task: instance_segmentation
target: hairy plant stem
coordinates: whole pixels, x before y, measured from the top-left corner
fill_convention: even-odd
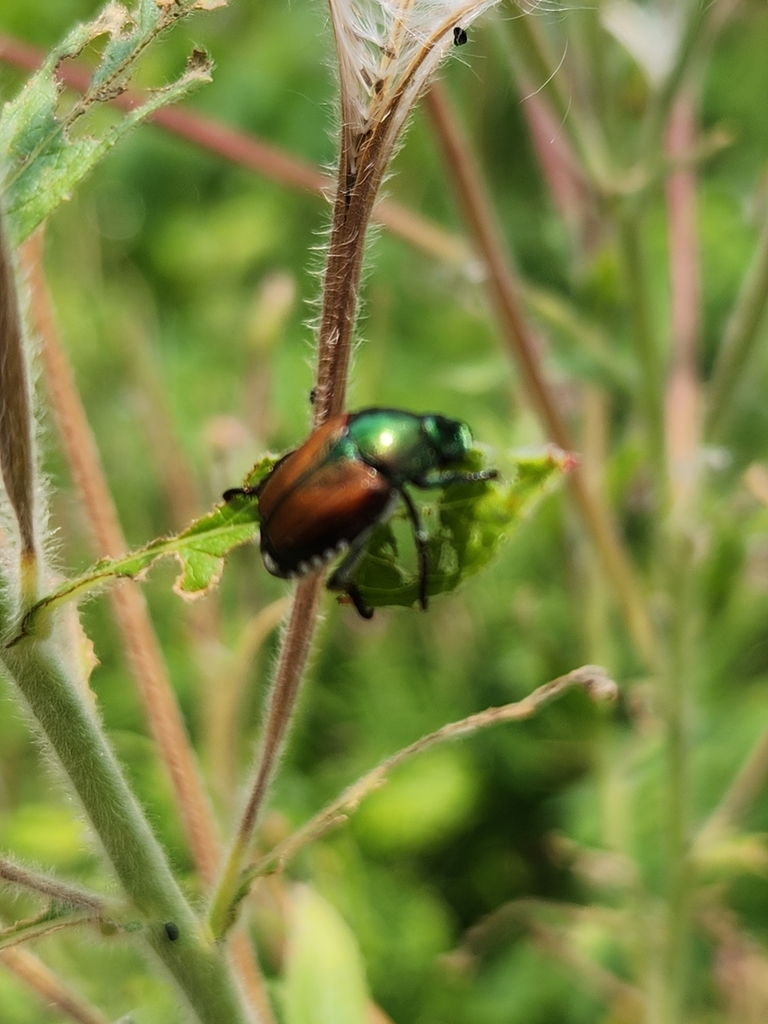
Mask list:
[[[205,790],[141,590],[137,584],[127,582],[109,592],[131,670],[143,704],[145,716],[173,785],[180,814],[195,863],[204,881],[212,881],[218,860],[216,834]],[[31,284],[34,325],[42,341],[41,354],[46,383],[63,448],[93,533],[94,545],[99,556],[118,557],[127,549],[119,518],[104,475],[97,446],[89,425],[68,359],[60,340],[43,270],[43,235],[39,231],[22,246],[22,262]]]
[[[51,642],[29,640],[5,650],[0,667],[9,684],[17,686],[77,795],[124,890],[143,923],[143,937],[174,978],[201,1024],[245,1024],[246,1019],[222,955],[180,892],[161,847],[149,827],[124,778],[101,729],[78,686],[57,659]],[[178,939],[171,942],[164,926],[171,921],[178,928]]]
[[[348,124],[343,127],[330,239],[324,276],[322,306],[317,345],[318,349],[314,405],[314,428],[344,409],[366,234],[373,208],[398,128],[395,113],[408,99],[407,82],[397,87],[365,132],[357,136]],[[276,769],[299,692],[316,623],[324,575],[322,571],[299,582],[281,648],[275,678],[268,701],[266,719],[249,796],[231,848],[210,903],[209,924],[215,937],[221,937],[235,920],[237,904],[248,891],[241,889],[241,870],[258,821],[259,814]],[[418,60],[423,60],[430,50],[426,47]]]
[[[333,213],[331,236],[325,271],[322,310],[319,330],[314,412],[314,427],[319,426],[344,408],[347,382],[366,232],[376,195],[385,170],[379,154],[386,141],[386,129],[374,134],[358,156],[359,173],[352,175],[349,155],[342,154]]]
[[[308,657],[317,617],[323,578],[317,573],[298,582],[280,653],[273,685],[268,700],[266,718],[256,762],[255,774],[237,832],[212,899],[209,914],[209,925],[214,936],[220,938],[234,921],[234,914],[239,893],[241,868],[249,849],[262,805],[278,763],[294,708]]]
[[[99,895],[74,886],[42,873],[30,870],[0,856],[0,881],[68,905],[90,911],[94,916],[109,915],[112,902]]]
[[[205,790],[140,587],[127,581],[110,595],[129,665],[143,703],[146,719],[172,783],[193,859],[204,884],[213,883],[220,854],[212,813]],[[32,289],[31,313],[41,342],[42,363],[62,446],[81,497],[99,555],[120,555],[127,547],[100,461],[99,453],[85,413],[69,363],[59,337],[43,269],[43,233],[39,232],[22,245],[21,256]],[[233,936],[233,954],[239,975],[247,980],[260,971],[244,934]],[[250,992],[259,991],[255,1004],[264,1024],[272,1019],[262,984],[248,986]],[[249,958],[253,967],[245,965]]]

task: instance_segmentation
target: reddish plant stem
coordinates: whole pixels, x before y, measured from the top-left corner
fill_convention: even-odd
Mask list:
[[[509,351],[520,372],[526,393],[548,437],[567,452],[573,448],[571,436],[541,369],[535,337],[524,318],[518,297],[519,287],[505,251],[482,179],[456,115],[442,86],[434,85],[427,94],[426,102],[458,194],[461,208],[479,251],[486,263],[488,271],[488,286]],[[606,572],[613,586],[630,632],[642,657],[652,666],[656,663],[656,641],[643,598],[617,534],[609,512],[590,487],[583,472],[577,467],[567,478],[573,497],[602,560]]]
[[[0,962],[33,990],[47,1005],[52,1006],[78,1024],[108,1024],[107,1018],[66,986],[36,957],[25,949],[10,948],[0,952]]]
[[[212,899],[209,914],[209,925],[216,939],[222,937],[234,922],[238,903],[244,892],[239,896],[241,867],[254,833],[262,806],[279,761],[304,674],[317,619],[323,580],[322,574],[316,573],[299,581],[296,587],[290,614],[283,639],[273,685],[268,698],[266,717],[256,761],[255,773],[234,841]]]
[[[379,154],[386,141],[388,128],[381,124],[359,156],[360,172],[351,188],[348,181],[347,164],[341,159],[333,213],[331,236],[324,276],[323,299],[319,331],[314,413],[314,426],[318,427],[330,417],[341,412],[344,408],[366,233],[377,193],[385,168]]]
[[[696,139],[696,115],[693,97],[687,92],[680,96],[673,107],[667,135],[667,152],[673,166],[680,164],[666,179],[669,237],[672,362],[666,393],[666,443],[673,494],[676,503],[689,496],[695,481],[695,461],[701,433],[701,400],[697,361],[697,352],[700,329],[700,267],[697,223],[696,176],[693,168],[682,163],[686,155],[694,150]]]

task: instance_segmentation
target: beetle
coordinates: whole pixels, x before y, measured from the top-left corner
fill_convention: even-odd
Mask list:
[[[468,40],[468,36],[466,30],[460,26],[456,26],[453,30],[453,41],[455,46],[461,46],[466,44]]]
[[[406,484],[422,489],[445,487],[452,483],[490,480],[498,476],[495,470],[464,472],[448,468],[462,460],[472,447],[472,435],[467,424],[435,413],[417,414],[397,409],[373,407],[334,416],[312,432],[302,445],[282,457],[256,488],[235,488],[224,493],[225,501],[237,494],[256,494],[260,517],[260,549],[266,570],[280,578],[299,577],[318,569],[338,555],[344,557],[327,582],[328,590],[345,592],[363,618],[372,618],[373,610],[365,603],[352,578],[375,528],[391,515],[399,500],[403,500],[412,525],[419,563],[419,601],[422,609],[427,610],[428,539]]]

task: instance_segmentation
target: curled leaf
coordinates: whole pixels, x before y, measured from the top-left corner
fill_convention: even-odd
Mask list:
[[[428,537],[428,559],[427,592],[431,596],[452,591],[465,579],[475,574],[487,565],[503,542],[543,495],[551,489],[573,465],[573,456],[557,449],[549,449],[541,454],[515,457],[509,479],[476,483],[454,483],[420,508]],[[418,599],[418,577],[414,560],[401,557],[395,529],[390,521],[375,531],[354,580],[365,602],[373,607],[414,605]],[[480,468],[480,457],[474,454],[474,462],[466,467],[471,470]]]

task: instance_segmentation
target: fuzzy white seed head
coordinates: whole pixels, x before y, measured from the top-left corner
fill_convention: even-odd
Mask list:
[[[390,117],[389,133],[393,143],[409,111],[442,57],[454,43],[454,28],[464,29],[497,0],[329,0],[337,45],[340,72],[343,127],[347,143],[351,151]]]

